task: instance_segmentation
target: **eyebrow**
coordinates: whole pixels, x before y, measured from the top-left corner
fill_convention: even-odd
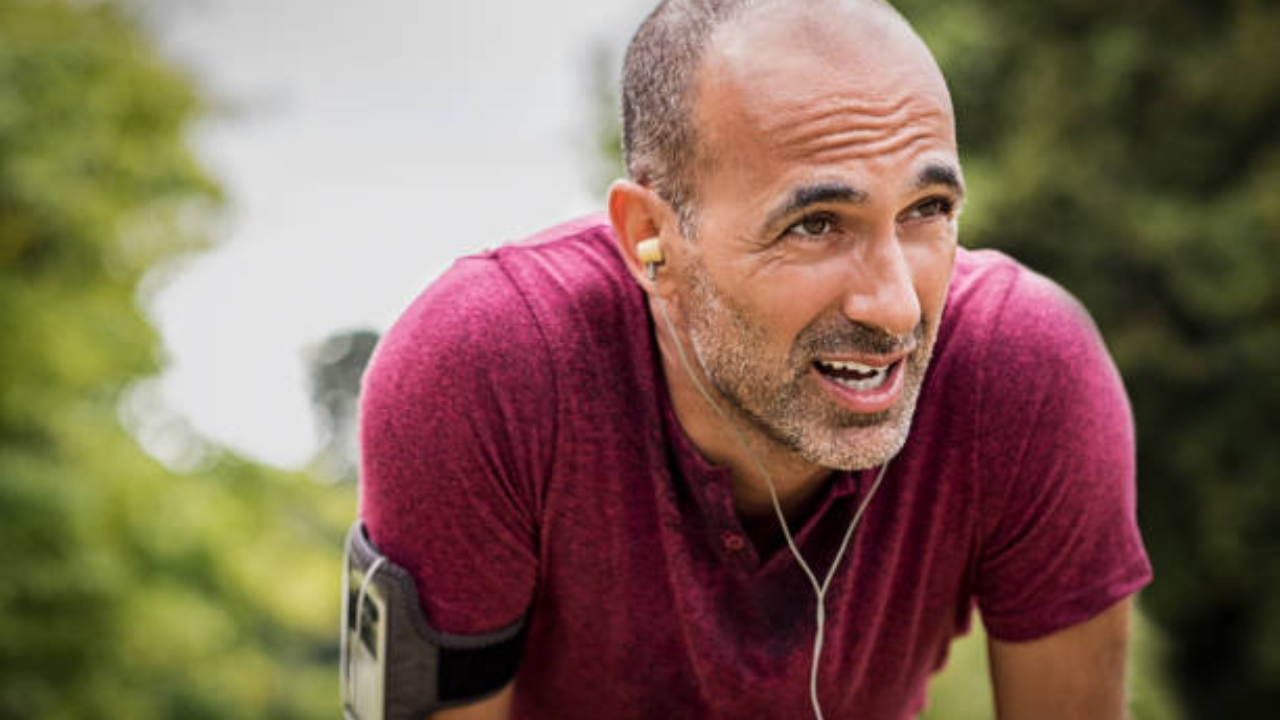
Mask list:
[[[781,203],[767,214],[764,227],[772,227],[783,219],[813,205],[832,203],[861,204],[867,202],[868,196],[866,192],[838,182],[823,182],[798,187]]]
[[[965,197],[965,187],[956,168],[950,165],[939,163],[931,163],[924,168],[917,177],[914,186],[916,190],[922,190],[934,186],[943,186],[949,189],[960,198]]]
[[[840,182],[820,182],[795,188],[787,198],[767,214],[763,227],[770,228],[787,218],[811,206],[830,203],[862,204],[868,201],[869,193]],[[930,163],[921,170],[913,184],[913,189],[918,191],[937,186],[945,187],[962,200],[965,195],[965,187],[956,168],[945,163]]]

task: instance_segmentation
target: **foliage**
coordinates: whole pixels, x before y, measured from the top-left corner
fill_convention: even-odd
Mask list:
[[[1271,40],[1280,29],[1280,6],[1251,0],[1205,3],[1147,0],[1116,3],[1093,0],[924,2],[903,0],[900,5],[935,50],[952,86],[963,158],[973,201],[965,215],[964,237],[976,244],[1002,248],[1071,289],[1090,309],[1108,341],[1129,387],[1138,430],[1140,519],[1158,577],[1143,597],[1145,609],[1170,638],[1172,668],[1191,717],[1250,717],[1265,714],[1280,701],[1280,564],[1280,489],[1275,484],[1280,452],[1272,436],[1280,408],[1280,290],[1270,277],[1280,262],[1280,155],[1275,119],[1280,115],[1280,68]]]
[[[0,545],[0,718],[66,719],[91,718],[332,717],[336,698],[337,559],[341,530],[350,514],[351,493],[323,489],[305,478],[268,471],[214,450],[198,471],[176,476],[140,451],[121,423],[117,402],[128,386],[158,369],[158,341],[136,304],[145,273],[203,246],[200,231],[220,197],[187,150],[186,133],[201,109],[189,83],[164,64],[133,20],[108,4],[0,0]]]

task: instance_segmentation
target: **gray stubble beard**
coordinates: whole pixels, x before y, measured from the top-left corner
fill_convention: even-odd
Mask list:
[[[813,364],[817,352],[888,352],[905,342],[879,331],[879,339],[871,340],[868,329],[846,320],[818,320],[801,331],[781,368],[760,367],[758,349],[767,347],[764,331],[714,287],[699,259],[691,254],[684,273],[685,285],[680,309],[701,371],[744,429],[764,436],[769,442],[818,466],[841,470],[858,470],[882,465],[900,452],[906,442],[937,334],[922,320],[915,333],[916,349],[906,359],[903,395],[894,408],[870,415],[850,412],[835,406],[815,384]],[[786,378],[775,383],[768,380],[774,377]]]

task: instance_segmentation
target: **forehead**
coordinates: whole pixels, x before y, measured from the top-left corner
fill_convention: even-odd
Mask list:
[[[767,3],[715,32],[700,69],[694,114],[700,140],[713,161],[741,176],[766,159],[800,165],[855,165],[930,153],[955,156],[954,120],[945,83],[930,53],[907,25],[890,11],[863,3],[820,2],[816,3]]]

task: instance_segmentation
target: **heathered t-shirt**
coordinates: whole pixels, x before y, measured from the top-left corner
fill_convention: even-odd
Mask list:
[[[734,513],[729,470],[709,464],[686,437],[672,409],[645,297],[624,266],[607,223],[594,216],[557,227],[522,242],[460,260],[417,299],[383,340],[365,379],[362,412],[362,515],[374,544],[415,578],[427,622],[443,633],[478,635],[528,623],[513,699],[515,718],[804,718],[812,715],[807,694],[816,600],[786,547],[762,558]],[[960,249],[934,354],[907,442],[872,501],[830,588],[819,692],[826,717],[899,720],[922,710],[928,678],[944,663],[951,639],[968,629],[975,604],[991,637],[1013,641],[1034,639],[1088,619],[1150,581],[1150,569],[1135,522],[1132,418],[1119,376],[1088,316],[1062,289],[999,253]],[[824,575],[853,512],[875,477],[870,471],[834,473],[796,538],[817,574]]]

